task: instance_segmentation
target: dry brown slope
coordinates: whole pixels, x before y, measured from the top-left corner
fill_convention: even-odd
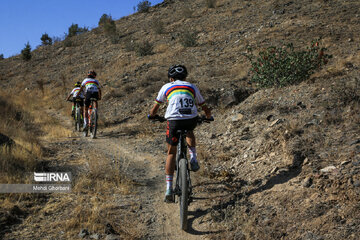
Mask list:
[[[20,90],[28,87],[32,90],[37,88],[36,80],[42,79],[49,104],[56,104],[64,98],[53,97],[64,95],[70,90],[70,83],[83,78],[83,74],[90,66],[98,69],[100,80],[104,83],[105,99],[102,108],[105,123],[141,137],[150,133],[151,126],[144,124],[144,118],[158,89],[166,79],[166,73],[169,63],[181,61],[190,68],[190,80],[199,84],[206,97],[212,101],[217,121],[207,132],[212,141],[204,140],[202,157],[206,159],[207,171],[203,172],[218,184],[229,184],[233,187],[228,195],[230,199],[209,203],[207,213],[211,213],[213,225],[227,230],[239,237],[252,238],[268,236],[274,239],[281,237],[292,239],[314,239],[324,237],[329,228],[334,239],[355,236],[356,232],[352,226],[356,224],[358,192],[357,183],[358,144],[354,143],[359,135],[358,108],[359,31],[359,1],[219,1],[216,9],[208,9],[203,1],[172,1],[154,8],[147,14],[136,14],[116,21],[122,37],[119,44],[113,45],[101,34],[96,35],[95,30],[74,38],[74,47],[64,47],[61,43],[34,51],[34,59],[29,63],[24,63],[17,57],[0,61],[1,84],[11,91],[10,85]],[[242,54],[248,45],[256,49],[289,42],[293,42],[298,47],[305,47],[312,39],[322,37],[322,43],[334,57],[324,69],[307,82],[280,90],[276,89],[262,90],[252,95],[244,102],[233,108],[225,107],[232,99],[233,91],[239,88],[254,88],[249,84],[248,64]],[[139,57],[132,51],[126,51],[126,44],[146,39],[154,44],[154,55]],[[180,33],[184,28],[198,31],[198,47],[185,48],[179,43]],[[165,22],[165,34],[157,35],[152,32],[151,23],[156,17]],[[320,173],[321,168],[334,164],[341,172],[335,176]],[[307,177],[313,180],[312,188],[303,188],[300,183]],[[186,5],[193,11],[191,17],[184,17],[181,13]],[[271,115],[282,122],[273,126],[266,118]],[[237,122],[232,120],[238,112],[244,116]],[[320,223],[330,219],[332,226],[324,226]],[[128,118],[135,123],[130,126],[124,125]],[[233,226],[228,222],[240,222],[239,226]],[[351,161],[343,167],[341,161]],[[275,204],[264,204],[265,199]],[[293,162],[296,155],[301,160]],[[330,201],[337,194],[342,196]],[[279,187],[288,191],[277,191]],[[301,202],[307,202],[303,208]]]

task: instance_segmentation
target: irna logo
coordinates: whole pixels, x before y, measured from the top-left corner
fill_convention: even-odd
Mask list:
[[[70,173],[38,173],[34,172],[34,181],[39,182],[70,182]]]

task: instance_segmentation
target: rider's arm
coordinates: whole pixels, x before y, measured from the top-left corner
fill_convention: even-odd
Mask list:
[[[154,105],[150,112],[150,116],[153,116],[151,117],[155,116],[160,106],[160,105],[156,103],[155,105],[154,103]]]
[[[101,94],[101,89],[99,87],[98,91],[99,89],[99,96],[98,100],[101,100],[102,92]]]
[[[72,94],[70,93],[66,100],[66,101],[70,101],[69,100]]]

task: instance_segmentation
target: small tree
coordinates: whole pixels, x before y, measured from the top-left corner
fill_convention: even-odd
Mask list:
[[[52,45],[53,41],[52,40],[47,33],[44,33],[41,38],[42,45]]]
[[[0,60],[3,60],[4,59],[4,55],[2,54],[0,54]]]
[[[23,48],[21,52],[23,60],[28,61],[30,60],[32,56],[31,53],[31,47],[29,43],[28,41],[27,44],[25,44],[24,50]]]
[[[137,5],[137,11],[143,13],[144,13],[148,12],[151,6],[151,2],[147,1],[144,0],[144,1],[139,2]]]
[[[114,44],[119,42],[119,37],[117,34],[115,21],[112,18],[112,17],[106,14],[103,14],[100,19],[99,22],[99,27],[103,28],[105,33],[108,37],[113,44],[114,42]]]
[[[181,35],[180,39],[180,43],[185,47],[193,47],[197,45],[197,33],[186,30]]]
[[[88,28],[86,27],[81,28],[77,25],[79,24],[73,24],[69,27],[67,37],[72,37],[85,32],[88,32]]]

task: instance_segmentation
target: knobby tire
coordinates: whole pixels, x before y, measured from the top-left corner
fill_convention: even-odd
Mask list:
[[[80,108],[76,108],[76,117],[75,130],[79,131],[80,133],[82,125],[81,116]]]
[[[181,195],[179,199],[180,213],[180,221],[181,229],[183,230],[187,230],[188,207],[188,196],[189,192],[188,191],[188,187],[187,170],[186,159],[180,159],[179,164],[179,182],[181,191]]]
[[[97,111],[98,110],[94,109],[91,114],[91,130],[90,135],[91,133],[91,138],[94,138],[92,139],[96,138],[97,124]]]

